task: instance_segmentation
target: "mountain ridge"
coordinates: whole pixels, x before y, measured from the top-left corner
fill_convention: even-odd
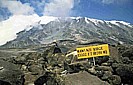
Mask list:
[[[42,21],[37,22],[36,26],[35,24],[31,25],[29,30],[26,30],[26,29],[18,33],[17,34],[17,38],[12,41],[7,42],[6,44],[1,47],[21,47],[25,46],[32,45],[44,44],[52,42],[55,40],[75,40],[79,42],[83,42],[83,41],[87,42],[96,41],[102,41],[113,44],[119,43],[124,44],[132,44],[133,42],[133,30],[132,32],[133,26],[129,23],[127,23],[123,21],[109,21],[93,19],[85,17],[71,17],[61,18],[61,17],[50,21],[50,22],[46,24],[42,24]]]

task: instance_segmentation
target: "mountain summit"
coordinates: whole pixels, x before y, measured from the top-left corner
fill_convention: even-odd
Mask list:
[[[48,23],[47,24],[41,23],[43,22],[42,19],[38,22],[31,25],[29,30],[24,30],[18,33],[17,34],[17,38],[13,40],[8,42],[4,45],[1,47],[20,47],[32,45],[36,45],[49,43],[54,41],[55,40],[72,40],[80,42],[86,42],[97,41],[101,41],[113,44],[117,43],[126,44],[133,44],[133,25],[130,24],[123,21],[108,21],[93,19],[85,17],[68,17],[66,18],[55,18]]]

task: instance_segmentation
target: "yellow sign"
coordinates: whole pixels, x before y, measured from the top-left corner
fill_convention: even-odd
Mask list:
[[[101,44],[103,45],[90,46],[78,48],[77,49],[76,48],[77,52],[78,59],[87,58],[95,57],[102,56],[109,56],[110,55],[109,51],[109,47],[108,44]]]

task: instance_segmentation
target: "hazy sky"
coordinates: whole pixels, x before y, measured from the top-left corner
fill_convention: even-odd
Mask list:
[[[13,15],[26,15],[37,14],[40,16],[46,15],[51,16],[59,16],[63,17],[68,16],[80,16],[93,18],[105,20],[114,20],[125,21],[133,24],[133,0],[16,0],[0,0],[0,18],[1,20],[6,19]]]

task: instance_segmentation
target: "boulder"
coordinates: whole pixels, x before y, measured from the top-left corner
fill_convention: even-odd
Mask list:
[[[34,82],[35,85],[44,85],[45,83],[48,83],[46,85],[56,85],[56,84],[54,84],[55,82],[52,82],[55,79],[55,76],[53,77],[53,73],[50,72],[46,72],[45,74],[36,79]],[[50,81],[50,84],[49,84]],[[52,79],[53,78],[53,79]]]
[[[96,65],[95,70],[102,71],[100,70],[107,71],[113,72],[113,69],[111,67],[107,66],[97,66]]]
[[[85,71],[82,72],[70,74],[61,75],[55,74],[50,74],[49,72],[50,75],[47,74],[47,75],[41,77],[37,80],[35,81],[35,85],[42,85],[46,83],[46,85],[110,85],[108,83],[101,80],[97,77],[92,75]],[[44,83],[41,83],[42,82]]]
[[[123,57],[127,57],[131,60],[133,60],[133,48],[129,48],[131,49],[128,49],[124,52],[122,54]]]
[[[107,62],[109,59],[109,57],[105,56],[99,56],[101,57],[96,57],[95,60],[96,64],[101,65],[103,63]]]
[[[121,77],[122,83],[123,83],[131,85],[133,84],[133,65],[131,64],[119,64],[117,68],[116,69],[116,73],[119,74],[117,75]]]
[[[120,56],[119,52],[118,48],[119,50],[118,46],[109,46],[110,56],[112,59],[118,61],[116,62],[120,62]]]
[[[25,81],[24,85],[28,85],[32,84],[35,85],[33,84],[36,79],[39,79],[37,78],[41,76],[39,75],[34,75],[30,72],[26,72],[28,73],[25,73]]]
[[[130,57],[122,57],[122,63],[126,64],[130,64],[132,61],[128,58]]]
[[[82,72],[70,74],[64,76],[64,85],[110,85],[108,83],[101,80],[97,77],[90,74],[84,71]]]
[[[43,73],[43,68],[41,64],[39,65],[32,65],[28,67],[28,71],[32,73],[34,75],[38,75]]]
[[[23,85],[24,83],[24,75],[20,69],[18,69],[18,67],[14,64],[6,61],[0,60],[0,83],[3,83],[1,84],[0,85],[4,85],[4,82],[8,84],[6,85]]]
[[[113,73],[112,75],[112,72],[108,71],[104,71],[104,73],[102,77],[100,78],[103,80],[108,81],[109,78],[112,77]]]
[[[111,78],[110,76],[108,80],[111,85],[120,85],[121,84],[121,80],[120,76],[116,75],[112,75]]]
[[[97,70],[96,72],[94,65],[93,67],[88,69],[87,71],[92,74],[95,75],[97,74]]]
[[[4,81],[0,80],[0,85],[12,85],[8,82]]]

